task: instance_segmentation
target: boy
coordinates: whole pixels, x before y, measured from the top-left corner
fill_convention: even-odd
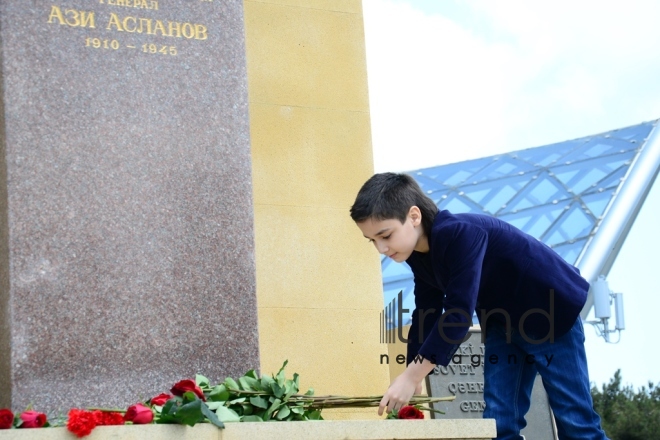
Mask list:
[[[379,414],[403,407],[421,387],[421,382],[437,364],[446,366],[468,331],[473,313],[477,311],[485,340],[484,372],[486,409],[483,417],[496,419],[498,439],[522,439],[520,432],[526,425],[524,417],[530,406],[530,395],[536,373],[540,373],[555,417],[560,439],[607,439],[592,405],[584,346],[584,334],[579,314],[586,300],[589,285],[576,268],[567,263],[549,247],[505,222],[489,216],[473,214],[455,214],[438,210],[434,202],[423,193],[413,178],[404,174],[384,173],[372,176],[361,188],[351,209],[351,216],[366,238],[383,254],[397,262],[407,261],[414,274],[416,308],[408,338],[408,365],[405,371],[393,381],[380,403]],[[509,363],[510,354],[526,361]]]

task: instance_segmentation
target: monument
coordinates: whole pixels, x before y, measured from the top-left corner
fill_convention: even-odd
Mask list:
[[[0,391],[0,407],[24,408],[31,403],[40,411],[64,411],[75,406],[126,405],[168,389],[174,382],[200,372],[214,379],[243,374],[248,368],[259,368],[251,175],[244,29],[242,0],[213,1],[129,0],[55,0],[49,3],[19,0],[0,0]]]

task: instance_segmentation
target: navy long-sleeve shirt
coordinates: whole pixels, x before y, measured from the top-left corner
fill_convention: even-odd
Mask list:
[[[412,324],[408,337],[408,364],[418,354],[438,365],[447,365],[470,327],[468,323],[476,310],[483,329],[486,321],[497,321],[507,325],[507,316],[512,329],[517,331],[522,320],[524,332],[530,340],[551,342],[565,333],[572,327],[586,301],[589,285],[576,268],[569,264],[545,244],[503,221],[489,216],[476,214],[452,214],[448,211],[440,211],[435,217],[430,236],[428,253],[415,252],[406,260],[414,274],[416,308],[412,316]]]

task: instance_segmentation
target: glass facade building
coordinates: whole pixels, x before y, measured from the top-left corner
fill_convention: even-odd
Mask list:
[[[630,197],[631,191],[638,201],[615,227],[619,240],[610,238],[608,246],[615,246],[623,240],[657,173],[657,163],[648,170],[639,170],[644,165],[649,168],[649,160],[657,160],[660,141],[655,140],[659,135],[655,132],[657,120],[569,141],[456,163],[406,172],[416,179],[422,189],[437,205],[439,209],[459,213],[469,212],[490,215],[506,221],[550,246],[568,262],[581,268],[580,263],[586,263],[585,255],[596,239],[605,219],[617,209],[616,202],[619,197]],[[413,279],[411,271],[405,263],[398,264],[385,257],[381,257],[385,305],[389,304],[402,293],[402,307],[414,311]],[[607,266],[600,258],[587,278],[607,273],[612,262]],[[630,189],[632,173],[647,173],[643,182]],[[410,312],[401,323],[388,322],[388,327],[410,324]],[[643,152],[649,155],[649,150],[655,150],[655,158],[642,157]],[[615,258],[618,248],[610,258]]]

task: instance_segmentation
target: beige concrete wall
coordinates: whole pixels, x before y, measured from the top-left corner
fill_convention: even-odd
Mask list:
[[[244,0],[245,16],[254,194],[260,351],[262,372],[276,372],[285,359],[289,359],[288,374],[300,373],[302,388],[314,387],[317,394],[365,395],[382,394],[389,384],[388,366],[379,364],[380,352],[387,353],[387,347],[380,344],[379,314],[383,306],[380,268],[377,254],[350,219],[348,211],[360,186],[373,172],[362,9],[360,0]],[[376,418],[374,409],[364,411],[324,412],[326,418]]]
[[[396,337],[394,343],[387,344],[388,350],[387,352],[389,357],[387,360],[389,362],[389,372],[390,378],[394,379],[406,369],[406,365],[405,361],[402,363],[397,362],[397,357],[402,356],[401,360],[405,359],[407,354],[407,344],[401,342],[400,338]],[[402,335],[407,339],[410,327],[411,325],[403,326]]]

